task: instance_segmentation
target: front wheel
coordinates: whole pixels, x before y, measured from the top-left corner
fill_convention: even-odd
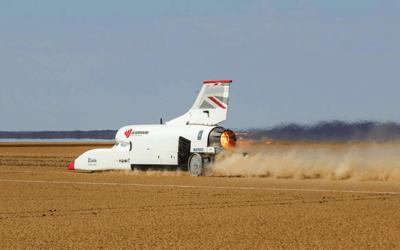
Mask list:
[[[203,158],[198,154],[194,154],[190,156],[188,163],[188,167],[189,173],[193,176],[199,176],[204,174],[204,165]]]

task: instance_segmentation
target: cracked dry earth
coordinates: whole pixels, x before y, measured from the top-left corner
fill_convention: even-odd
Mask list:
[[[90,172],[67,171],[67,167],[77,156],[91,148],[108,147],[112,145],[50,144],[38,147],[22,143],[17,145],[1,144],[0,152],[0,249],[212,249],[346,249],[350,248],[365,249],[400,249],[400,186],[398,182],[309,180],[259,178],[193,177],[184,172]]]

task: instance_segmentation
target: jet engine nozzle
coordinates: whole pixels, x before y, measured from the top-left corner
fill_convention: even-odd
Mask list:
[[[227,131],[223,132],[220,138],[220,140],[222,147],[227,148],[225,149],[230,148],[236,145],[236,136],[232,131],[228,130],[225,130]]]
[[[217,127],[211,131],[208,140],[208,145],[211,147],[216,147],[228,149],[234,147],[236,144],[236,136],[232,131],[221,127]]]

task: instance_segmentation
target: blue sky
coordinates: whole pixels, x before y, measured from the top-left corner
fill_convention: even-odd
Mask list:
[[[365,120],[400,122],[400,0],[374,1],[263,0],[255,1],[222,0],[218,1],[58,1],[0,1],[0,131],[81,130],[116,129],[125,125],[158,123],[160,117],[167,121],[183,114],[191,107],[204,80],[232,79],[228,116],[222,126],[236,129],[269,127],[283,123],[310,124],[324,120],[342,120],[350,122]]]

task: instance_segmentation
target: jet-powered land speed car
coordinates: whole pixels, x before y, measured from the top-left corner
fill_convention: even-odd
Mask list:
[[[236,136],[232,131],[219,127],[218,123],[225,121],[227,117],[229,91],[231,80],[219,80],[217,81],[205,81],[201,90],[193,106],[187,113],[164,124],[150,125],[132,125],[123,127],[117,132],[116,137],[117,144],[111,148],[90,150],[79,156],[67,169],[88,170],[133,169],[169,167],[175,166],[188,171],[191,175],[196,176],[204,174],[205,165],[214,161],[216,155],[225,148],[236,146]]]

